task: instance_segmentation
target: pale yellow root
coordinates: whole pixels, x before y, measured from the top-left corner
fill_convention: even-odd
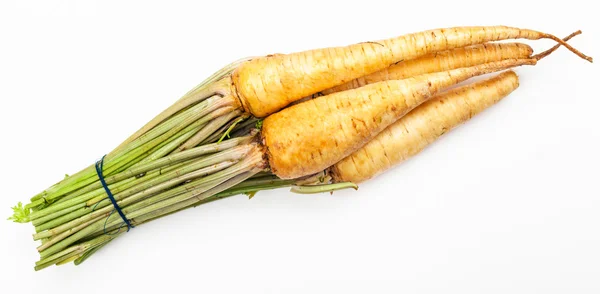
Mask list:
[[[412,59],[435,52],[495,41],[511,39],[524,39],[535,40],[543,38],[553,39],[579,56],[591,62],[592,58],[583,54],[553,35],[531,30],[502,26],[491,26],[489,27],[461,27],[432,30],[405,35],[381,41],[360,43],[348,46],[313,50],[289,54],[277,54],[251,60],[242,64],[233,72],[232,79],[236,93],[246,111],[257,117],[263,117],[276,112],[295,101],[366,75],[382,70],[396,63]]]
[[[422,57],[398,63],[378,72],[356,79],[352,81],[336,87],[322,91],[321,94],[326,95],[332,93],[356,88],[373,83],[386,80],[396,80],[424,74],[445,71],[458,68],[474,66],[480,64],[510,59],[519,59],[530,58],[534,51],[529,45],[521,43],[487,43],[437,52],[426,55]]]
[[[263,122],[262,131],[263,143],[266,147],[271,171],[279,177],[285,179],[296,178],[320,172],[353,153],[377,135],[377,134],[414,108],[442,90],[472,77],[521,65],[532,65],[536,63],[536,59],[525,59],[521,60],[507,60],[438,73],[428,74],[402,80],[394,80],[379,82],[355,89],[319,97],[287,108],[266,118]]]
[[[403,36],[380,43],[375,42],[358,44],[338,49],[323,49],[284,55],[279,59],[274,56],[239,60],[225,67],[155,117],[112,151],[109,155],[113,155],[130,143],[181,110],[214,96],[219,96],[236,108],[242,108],[247,112],[257,117],[261,117],[276,111],[294,101],[301,99],[294,96],[296,90],[304,88],[306,80],[317,79],[327,76],[344,76],[341,81],[321,81],[328,85],[335,86],[350,80],[344,80],[346,76],[363,76],[362,72],[372,71],[364,68],[357,72],[355,67],[348,74],[338,71],[346,68],[350,64],[354,64],[360,68],[363,64],[370,67],[386,69],[377,58],[373,59],[372,53],[382,49],[377,47],[372,51],[368,50],[361,53],[361,48],[365,46],[396,46],[410,46],[419,39],[428,39],[428,34],[437,34],[436,44],[427,44],[425,48],[401,49],[410,51],[408,55],[418,56],[437,51],[438,48],[454,48],[496,40],[514,38],[556,38],[552,36],[537,32],[504,27],[475,27],[473,28],[463,28],[434,30]],[[288,83],[294,90],[288,93],[292,96],[281,95],[282,80],[269,80],[269,78],[288,77]],[[319,70],[325,68],[331,68],[334,72],[319,74]],[[259,89],[258,93],[259,97],[254,97],[248,91],[252,92],[254,88]],[[278,60],[290,62],[284,66],[277,64]],[[332,51],[344,53],[336,57],[330,54]],[[559,42],[580,55],[582,54],[573,49],[569,45]],[[550,53],[555,48],[539,55],[542,57]],[[263,90],[269,90],[274,86],[275,92],[271,93]],[[238,67],[233,75],[229,74],[234,67]],[[300,80],[291,80],[295,75],[299,75]],[[474,33],[475,38],[469,38],[469,32]],[[336,65],[325,64],[334,60]],[[266,85],[260,85],[263,80],[267,81]],[[318,55],[324,55],[327,57],[319,59]],[[293,64],[295,68],[285,67]],[[318,91],[309,93],[313,96]],[[575,32],[571,37],[581,33]],[[511,58],[509,53],[505,58]],[[493,56],[488,61],[495,60]],[[251,83],[260,83],[255,86]],[[331,87],[326,87],[320,90],[324,90]],[[388,55],[393,52],[391,48]],[[313,76],[304,75],[309,73]],[[411,36],[416,38],[411,40]]]
[[[464,123],[477,114],[496,103],[519,87],[518,76],[512,71],[507,71],[487,80],[464,86],[439,95],[416,108],[376,136],[373,140],[349,156],[340,161],[330,168],[330,173],[336,182],[348,182],[360,183],[378,175],[424,150],[427,146],[444,134]]]
[[[558,44],[547,50],[533,56],[533,50],[529,45],[521,43],[486,43],[432,53],[418,58],[397,63],[384,70],[359,78],[349,82],[321,92],[315,95],[315,97],[332,93],[356,88],[379,81],[397,79],[402,79],[422,74],[438,72],[464,67],[474,66],[480,64],[510,59],[534,58],[539,60],[549,55],[562,45]],[[581,31],[577,31],[562,39],[566,42],[577,35],[581,34]]]

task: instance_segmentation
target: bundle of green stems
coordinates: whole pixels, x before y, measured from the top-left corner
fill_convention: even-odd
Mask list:
[[[261,147],[257,143],[260,120],[237,111],[233,111],[217,97],[209,97],[185,107],[150,129],[135,134],[109,153],[103,159],[103,166],[100,176],[93,164],[53,185],[35,196],[24,206],[20,203],[13,208],[15,214],[9,219],[21,223],[31,222],[35,229],[34,240],[41,242],[37,249],[41,257],[35,264],[36,270],[72,262],[78,265],[109,242],[129,231],[125,221],[116,210],[118,206],[133,228],[184,209],[227,197],[242,194],[253,196],[256,191],[292,186],[294,192],[307,193],[327,191],[332,187],[324,183],[328,180],[324,173],[294,180],[282,180],[270,174],[261,153],[252,151]],[[243,59],[227,66],[210,77],[176,102],[182,101],[228,75]],[[116,206],[108,199],[106,188],[114,195]],[[101,184],[100,177],[104,178],[106,187]]]

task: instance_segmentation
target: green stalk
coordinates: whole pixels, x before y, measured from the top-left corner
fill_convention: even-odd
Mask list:
[[[145,223],[167,216],[185,209],[191,208],[217,200],[222,199],[236,195],[259,191],[288,187],[294,184],[295,180],[283,180],[273,176],[265,176],[258,173],[253,176],[262,175],[257,178],[252,178],[252,176],[240,183],[223,191],[201,200],[197,200],[193,203],[184,207],[179,207],[176,211],[174,207],[172,210],[167,213],[163,213],[159,215],[149,216],[151,215],[145,216],[143,222],[140,222],[138,217],[138,226]],[[97,246],[95,249],[89,250],[80,257],[75,263],[77,265],[83,262],[101,248]],[[104,234],[101,231],[98,235]],[[96,237],[93,234],[92,237]]]
[[[173,135],[182,129],[187,126],[220,108],[232,105],[231,99],[225,99],[219,96],[214,96],[199,103],[199,106],[203,106],[197,111],[192,111],[189,116],[185,117],[182,121],[172,125],[160,125],[135,139],[119,152],[116,154],[124,154],[143,145],[153,139],[160,137],[165,138],[165,139]],[[196,109],[196,106],[192,107]]]
[[[71,262],[74,261],[79,258],[81,254],[78,254],[71,257],[60,261],[61,262],[56,262],[55,265],[58,266],[66,264]]]
[[[248,58],[243,58],[235,61],[219,70],[189,91],[178,100],[178,102],[184,100],[193,95],[198,93],[202,89],[220,80],[225,76],[229,74],[242,63],[246,61],[251,59],[250,57]],[[72,175],[68,181],[60,181],[53,185],[48,189],[32,197],[31,201],[35,201],[40,199],[59,188],[61,186],[65,186],[78,180],[82,176],[88,173],[94,169],[93,165],[82,170],[77,173]],[[133,136],[123,142],[122,145],[123,146],[127,145],[127,141],[131,141]],[[118,152],[119,146],[110,153]],[[112,157],[109,153],[108,157]],[[31,206],[27,208],[31,208]]]
[[[184,133],[185,130],[180,131],[181,134],[176,135],[174,140],[166,141],[165,144],[161,144],[153,149],[150,155],[145,158],[139,163],[134,166],[137,166],[151,162],[162,158],[176,148],[193,136],[196,133],[205,127],[205,125],[193,129]]]
[[[77,181],[60,186],[53,192],[45,194],[43,198],[32,202],[27,206],[34,207],[49,202],[51,203],[56,201],[72,192],[78,193],[76,191],[85,187],[97,181],[98,181],[95,166],[93,165],[85,170],[85,175],[81,175]],[[104,169],[103,174],[107,176],[118,170],[137,158],[147,150],[142,146],[120,157],[113,160],[107,156],[104,161]],[[155,144],[159,143],[157,139],[148,144]]]
[[[78,210],[82,209],[85,205],[83,206],[79,205],[75,205],[65,209],[52,213],[43,217],[41,217],[31,221],[33,226],[36,227],[53,220]]]
[[[162,141],[167,139],[174,134],[178,133],[182,129],[186,131],[186,132],[194,129],[199,126],[204,125],[208,122],[226,113],[233,111],[234,109],[230,107],[224,107],[217,109],[206,116],[195,118],[198,120],[192,121],[186,128],[183,123],[182,126],[178,126],[170,130],[166,133],[158,137],[151,142],[155,143],[145,145],[141,147],[140,146],[141,150],[136,151],[136,153],[143,153],[148,149],[152,148]],[[112,170],[109,169],[109,175]]]
[[[132,212],[128,215],[128,218],[133,219],[142,215],[153,212],[195,197],[198,198],[197,195],[201,195],[206,192],[236,176],[256,169],[257,160],[244,160],[229,168],[206,177],[202,179],[206,182],[206,184],[179,195]]]
[[[45,209],[32,213],[30,218],[33,220],[55,213],[59,212],[63,210],[68,210],[75,205],[78,208],[86,207],[87,206],[85,202],[100,196],[102,197],[102,199],[106,198],[105,191],[102,187],[99,187],[94,190],[69,200],[50,206]],[[116,183],[107,185],[114,194],[118,194],[128,190],[136,184],[147,181],[151,179],[151,177],[143,177],[138,179],[134,179],[133,181],[123,181]]]
[[[109,154],[113,154],[118,152],[127,145],[159,124],[168,118],[191,105],[198,103],[204,100],[218,92],[228,89],[230,81],[223,79],[226,75],[230,74],[237,66],[248,59],[244,58],[237,61],[229,65],[217,72],[194,88],[187,93],[168,108],[156,116],[122,143]]]
[[[217,169],[227,167],[221,163],[243,158],[252,147],[248,145],[236,147],[232,149],[223,151],[212,156],[202,158],[193,163],[154,178],[139,185],[133,187],[121,193],[114,194],[114,197],[120,207],[124,207],[133,202],[151,195],[157,192],[197,177],[203,176]],[[101,214],[105,211],[101,209],[95,212],[77,219],[64,225],[34,235],[35,240],[58,234],[93,217],[97,214]],[[87,207],[107,198],[103,194],[102,198],[92,199],[94,203],[87,202]],[[99,204],[97,208],[109,207],[113,204],[107,201],[101,205]]]
[[[77,258],[74,262],[75,265],[79,265],[89,258],[92,255],[109,243],[111,241],[107,241],[107,242],[92,248],[84,252],[81,256]]]
[[[194,160],[193,163],[181,168],[161,175],[140,185],[131,188],[121,193],[114,195],[115,200],[121,200],[143,191],[168,180],[174,179],[200,169],[220,162],[234,160],[240,160],[252,150],[253,145],[241,145],[217,153]],[[87,204],[92,205],[105,198],[106,197],[97,197],[88,201]]]
[[[36,227],[36,231],[39,232],[50,229],[74,219],[98,208],[97,206],[87,205],[86,201],[99,195],[105,195],[105,192],[104,188],[100,188],[86,195],[82,195],[80,199],[81,203],[75,205],[78,209],[59,218],[53,219],[48,222]],[[109,187],[110,191],[116,194],[148,181],[157,177],[164,173],[167,173],[179,169],[191,163],[189,162],[182,162],[146,173],[143,177],[132,177],[130,181],[121,181]],[[66,208],[66,209],[56,212],[56,214],[62,214],[62,212],[70,210],[70,208]],[[102,198],[107,199],[106,195]],[[43,219],[41,218],[37,220]]]
[[[259,123],[259,119],[252,117],[234,128],[231,133],[231,137],[237,137],[246,136],[252,132],[252,130],[257,129],[256,125],[258,121]]]
[[[259,191],[275,189],[292,186],[300,182],[309,182],[318,181],[320,175],[312,176],[306,179],[296,180],[284,180],[272,175],[265,175],[262,173],[257,173],[240,183],[220,192],[207,197],[201,200],[195,199],[186,203],[181,203],[162,211],[146,215],[137,219],[138,226],[145,223],[161,218],[186,209],[195,207],[204,204],[236,195],[252,193]],[[80,264],[100,249],[98,248],[93,250],[89,250],[78,259],[74,264]],[[102,234],[101,232],[96,234]]]
[[[92,248],[105,244],[111,240],[119,236],[123,232],[112,235],[103,235],[90,241],[75,245],[72,246],[54,254],[41,259],[37,262],[35,269],[39,270],[46,267],[69,258],[76,255],[81,254]]]
[[[215,152],[226,149],[249,142],[252,138],[252,136],[248,136],[246,137],[236,138],[222,142],[221,144],[213,144],[197,147],[175,155],[171,155],[151,162],[145,163],[128,170],[112,176],[106,177],[105,180],[109,185],[118,182],[134,177],[152,170],[171,164],[183,161],[206,154]],[[60,205],[62,206],[54,205],[35,213],[30,216],[31,221],[41,217],[41,216],[48,215],[66,204]],[[96,190],[96,195],[101,195],[104,191],[101,184],[98,180],[97,182],[86,187],[78,191],[83,191],[77,194],[82,194]],[[119,185],[108,187],[115,193],[120,190],[116,190]],[[86,199],[86,201],[92,198],[82,197],[78,199]],[[68,203],[74,203],[74,201]]]
[[[141,215],[149,213],[157,214],[171,206],[191,198],[198,197],[207,193],[207,191],[213,191],[217,187],[221,187],[218,189],[226,189],[220,185],[237,175],[249,171],[253,171],[252,173],[259,171],[254,166],[257,158],[241,162],[230,168],[191,183],[194,186],[183,189],[179,192],[188,191],[173,198],[171,195],[164,195],[147,199],[123,210],[132,221],[139,224],[142,220],[135,219]],[[116,216],[108,220],[109,225],[115,225],[121,222]],[[164,194],[175,194],[171,189]],[[162,199],[167,198],[166,201]],[[155,204],[149,205],[147,205],[153,203]]]
[[[261,119],[259,119],[255,117],[251,117],[249,118],[243,122],[237,125],[236,128],[233,129],[232,134],[233,136],[233,133],[240,130],[240,129],[244,129],[248,127],[252,127],[252,128],[256,127],[256,123]]]
[[[291,192],[303,194],[313,194],[327,192],[332,192],[338,190],[351,188],[357,190],[358,190],[358,186],[354,183],[350,182],[343,182],[341,183],[319,185],[293,186],[291,189]]]
[[[174,150],[171,154],[175,154],[195,147],[218,129],[229,121],[236,117],[240,116],[242,112],[238,110],[234,111],[217,118],[210,122],[201,130],[180,146]]]
[[[148,157],[136,166],[132,168],[112,176],[105,177],[106,184],[112,184],[123,180],[132,177],[145,173],[154,169],[193,158],[202,155],[216,152],[249,142],[252,138],[252,136],[240,137],[225,141],[220,144],[212,144],[198,147],[187,151],[177,156],[171,156],[163,157],[166,153],[170,152],[175,145],[178,145],[189,136],[193,135],[194,130],[191,131],[163,146],[166,150],[157,150],[157,152]],[[67,196],[72,198],[102,187],[101,183],[99,181],[75,192],[73,196]],[[151,162],[143,162],[149,158],[153,161]],[[151,159],[152,156],[161,157],[160,159],[157,158]],[[55,203],[61,203],[62,199]]]
[[[92,219],[87,222],[81,224],[62,233],[52,238],[43,244],[36,249],[40,252],[53,245],[72,234],[81,230],[102,218],[102,216],[101,216],[94,219]]]
[[[252,169],[239,174],[238,174],[230,178],[209,190],[193,196],[185,200],[175,203],[172,205],[159,209],[155,209],[144,215],[142,215],[136,219],[134,219],[136,222],[143,223],[180,210],[190,206],[197,202],[205,200],[219,193],[232,187],[241,182],[260,170],[261,169]]]
[[[114,155],[108,154],[105,159],[105,174],[109,175],[132,160],[163,142],[183,129],[188,131],[209,121],[229,111],[225,109],[218,110],[232,104],[231,99],[226,99],[216,96],[202,102],[200,106],[195,106],[190,109],[189,115],[182,117],[181,121],[173,120],[179,124],[161,124],[154,130],[141,136],[126,146],[120,151]],[[48,191],[37,200],[36,205],[30,204],[30,208],[44,203],[44,199],[47,201],[51,201],[68,193],[83,187],[95,181],[96,174],[94,164],[84,170],[68,178],[59,185]]]
[[[99,221],[53,245],[40,253],[41,257],[43,258],[60,251],[81,239],[89,235],[122,221],[118,215],[112,214],[104,221]],[[208,183],[213,182],[220,183],[236,175],[256,168],[256,166],[264,164],[261,152],[256,152],[251,154],[242,161],[226,169],[207,176],[202,179]],[[171,205],[195,196],[193,193],[199,193],[195,189],[191,192],[185,193],[135,211],[131,211],[131,207],[125,207],[123,210],[128,219],[132,219],[142,214]],[[187,184],[180,186],[185,188]],[[168,191],[175,190],[176,188]]]
[[[224,137],[231,138],[230,134],[239,122],[241,122],[246,118],[244,117],[239,117],[237,120],[233,121],[233,122],[230,126],[222,135],[219,139],[218,142],[220,142],[224,140],[226,138]]]
[[[71,208],[66,209],[55,213],[56,214],[62,214],[60,217],[54,218],[47,220],[45,218],[52,216],[52,214],[43,218],[45,222],[35,225],[34,223],[36,234],[37,234],[53,228],[61,225],[79,217],[90,213],[93,208],[87,207],[84,202],[80,204],[72,207],[77,209],[71,211]],[[63,214],[69,210],[70,212]],[[34,241],[36,238],[34,236]]]
[[[129,170],[113,176],[104,178],[107,183],[112,183],[123,179],[141,174],[170,164],[177,163],[195,158],[204,155],[214,153],[248,143],[253,139],[253,136],[247,136],[245,137],[240,137],[221,142],[220,144],[212,144],[201,146],[168,156],[149,162],[140,165]]]
[[[125,211],[128,213],[160,202],[164,200],[169,199],[176,196],[180,196],[185,193],[189,194],[194,193],[199,193],[212,188],[222,182],[224,177],[230,176],[231,172],[224,172],[219,174],[215,174],[210,177],[206,177],[197,179],[176,188],[165,191],[158,195],[145,199],[130,206],[126,207]]]
[[[113,235],[102,235],[89,241],[80,243],[81,244],[76,244],[65,249],[43,258],[36,262],[36,265],[40,265],[54,261],[69,254],[73,252],[82,252],[91,247],[98,245],[107,241],[113,238],[119,234]]]
[[[45,263],[38,265],[37,264],[34,268],[35,271],[39,271],[43,269],[56,264],[56,265],[60,264],[65,261],[70,260],[74,257],[75,257],[82,253],[82,251],[76,251],[63,256],[56,259],[51,262]]]
[[[31,219],[35,219],[45,215],[47,215],[53,212],[54,212],[59,209],[63,209],[67,207],[72,205],[74,200],[73,199],[68,201],[58,204],[51,208],[49,207],[51,209],[46,209],[34,212],[31,215]],[[202,118],[195,122],[186,129],[193,129],[195,126],[203,124],[204,121],[209,121],[214,118],[213,115],[218,116],[220,115],[219,111],[215,111],[210,115],[206,117]],[[227,111],[227,109],[223,109],[220,111]],[[143,152],[143,150],[141,150],[137,152]],[[57,207],[61,207],[59,208],[57,209]],[[168,133],[164,134],[167,135]],[[159,138],[156,139],[160,139],[160,136]]]
[[[214,143],[218,141],[223,133],[228,130],[230,126],[234,124],[237,120],[234,120],[230,121],[226,124],[216,131],[211,135],[200,143],[202,145]],[[248,121],[249,119],[243,116],[240,118],[245,118],[245,121]],[[240,137],[244,137],[242,136],[230,136],[233,138]],[[235,126],[237,127],[241,124],[239,124]]]
[[[33,207],[48,202],[52,202],[58,198],[83,187],[94,181],[96,176],[95,164],[93,164],[78,173],[67,178],[58,184],[45,191],[35,196],[36,200],[27,205]],[[104,172],[107,176],[111,173],[110,168],[116,164],[121,163],[118,167],[122,166],[124,161],[127,162],[136,158],[140,154],[139,150],[144,150],[141,147],[133,151],[138,151],[123,154],[119,157],[116,157],[107,155],[104,160],[104,164],[105,168]]]
[[[28,209],[46,203],[46,199],[50,196],[56,191],[64,186],[67,186],[77,182],[82,178],[87,177],[93,173],[91,172],[95,172],[95,168],[93,164],[74,174],[55,184],[46,190],[38,194],[31,198],[31,202],[24,207]]]
[[[198,90],[207,85],[215,82],[221,79],[232,72],[241,64],[252,59],[252,57],[245,57],[247,58],[242,58],[235,61],[229,64],[218,71],[206,79],[201,83],[186,93],[180,100],[190,96],[198,92]]]
[[[36,232],[40,232],[45,230],[54,228],[67,222],[86,214],[91,213],[95,211],[100,207],[101,208],[110,204],[104,202],[102,206],[98,205],[88,205],[84,203],[84,207],[78,210],[44,224],[36,228]],[[118,193],[121,191],[128,189],[166,173],[177,170],[186,166],[194,162],[181,162],[176,164],[164,167],[147,173],[142,177],[134,177],[135,181],[127,185],[114,190],[113,192]],[[106,193],[103,188],[100,188],[98,192],[99,195]],[[106,201],[108,201],[107,197],[103,196]]]
[[[228,190],[218,193],[212,196],[207,197],[202,200],[198,201],[191,205],[187,205],[188,203],[177,204],[173,206],[169,207],[169,209],[161,211],[161,213],[149,214],[141,217],[137,222],[139,226],[146,223],[172,214],[181,210],[219,199],[235,195],[231,193],[227,193]],[[240,182],[251,176],[253,172],[249,172],[237,176],[220,185],[219,184],[219,189],[227,189],[227,187],[231,187]],[[88,250],[84,253],[79,258],[75,260],[75,265],[78,265],[82,263],[99,250],[102,246],[106,245],[109,241],[101,245]],[[205,193],[208,194],[213,193],[218,190],[216,189]],[[199,197],[203,197],[200,194]],[[111,241],[115,239],[113,238]]]
[[[209,113],[222,106],[219,104],[220,96],[214,96],[208,99],[190,107],[186,110],[183,110],[180,114],[176,114],[155,127],[125,146],[125,148],[116,154],[122,154],[140,146],[149,141],[167,132],[171,129],[182,124],[188,125],[191,117],[200,117]]]
[[[283,185],[287,186],[295,184],[299,179],[281,179],[276,176],[272,175],[262,175],[262,176],[249,179],[239,184],[231,189],[237,189],[250,187],[275,185],[276,186]]]

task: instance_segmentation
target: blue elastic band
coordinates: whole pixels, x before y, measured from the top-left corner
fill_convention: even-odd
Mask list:
[[[103,173],[103,165],[104,159],[106,155],[104,155],[101,160],[97,161],[95,165],[97,174],[104,189],[115,209],[124,221],[128,228],[127,230],[128,232],[130,228],[134,228],[124,214],[114,198],[114,197],[107,185],[104,178]]]

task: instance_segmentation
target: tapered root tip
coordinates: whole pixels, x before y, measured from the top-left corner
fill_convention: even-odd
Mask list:
[[[559,44],[557,44],[551,48],[536,55],[532,56],[532,58],[539,60],[541,60],[555,51],[561,46],[563,45],[559,41]],[[572,33],[568,36],[562,39],[562,41],[566,42],[573,38],[574,37],[579,35],[583,32],[580,30],[577,31]],[[579,55],[583,58],[591,62],[591,57],[590,57],[583,55],[584,56]]]
[[[562,40],[557,37],[553,35],[547,35],[549,38],[554,40],[560,44],[560,45],[564,46],[569,50],[580,57],[581,58],[586,60],[590,62],[591,63],[593,62],[593,58],[584,54],[575,48],[570,45],[565,42],[567,41]],[[572,34],[571,33],[571,37],[574,36],[581,34],[581,30],[579,30]]]

